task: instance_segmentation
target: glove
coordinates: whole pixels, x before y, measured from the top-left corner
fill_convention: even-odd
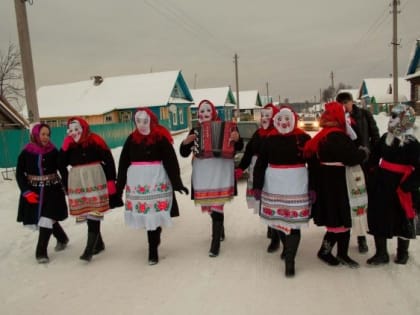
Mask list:
[[[70,145],[74,143],[74,141],[72,137],[70,136],[66,136],[64,139],[62,146],[63,151],[67,151],[69,149]]]
[[[254,198],[258,201],[262,200],[261,199],[261,195],[262,191],[259,189],[254,189]]]
[[[114,195],[116,192],[116,186],[114,181],[112,180],[108,180],[107,183],[108,194],[110,195]]]
[[[34,192],[30,191],[31,192],[26,193],[23,195],[25,199],[26,199],[28,203],[33,204],[37,204],[39,202],[38,198],[39,200],[39,195]]]
[[[189,194],[189,190],[184,186],[180,187],[182,188],[178,188],[174,190],[177,191],[182,194],[185,193],[187,195]]]
[[[314,204],[316,201],[316,192],[313,190],[309,190],[308,194],[309,196],[309,200],[311,204]]]
[[[243,175],[243,170],[240,168],[236,168],[234,172],[235,174],[235,179],[238,181]]]
[[[111,209],[123,206],[124,204],[123,200],[122,199],[121,195],[115,193],[111,195],[109,195],[109,205]]]

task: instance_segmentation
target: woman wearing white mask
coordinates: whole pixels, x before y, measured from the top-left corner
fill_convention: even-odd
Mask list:
[[[60,153],[60,165],[64,168],[71,166],[69,173],[63,175],[63,184],[65,185],[68,195],[70,214],[76,217],[76,223],[87,222],[88,230],[88,234],[86,247],[79,259],[90,262],[93,255],[97,254],[105,249],[105,247],[100,230],[100,224],[104,217],[104,213],[110,209],[122,205],[122,201],[117,199],[115,184],[116,174],[115,163],[111,152],[104,140],[98,135],[91,132],[88,123],[83,119],[79,117],[73,117],[68,120],[67,127],[67,136],[64,140]]]
[[[171,217],[179,216],[179,210],[174,191],[188,194],[188,189],[184,187],[180,174],[180,169],[174,148],[172,136],[163,126],[159,125],[157,116],[148,108],[139,108],[134,116],[136,128],[129,136],[125,142],[120,157],[118,170],[117,195],[121,197],[124,189],[126,198],[125,207],[125,221],[128,226],[138,229],[143,228],[147,230],[149,249],[148,263],[153,266],[159,262],[158,247],[160,243],[162,226],[168,227],[172,225]]]

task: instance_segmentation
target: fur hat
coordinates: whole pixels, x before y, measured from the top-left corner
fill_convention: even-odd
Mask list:
[[[393,107],[391,113],[388,125],[388,131],[397,137],[405,134],[409,131],[414,127],[415,120],[416,118],[414,109],[412,107],[402,104],[398,104]]]

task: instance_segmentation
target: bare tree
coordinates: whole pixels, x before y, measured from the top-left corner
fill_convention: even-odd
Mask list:
[[[15,44],[9,43],[8,49],[6,54],[3,54],[0,50],[0,95],[7,99],[16,109],[21,110],[22,108],[22,98],[24,98],[23,76],[22,72],[20,52]]]

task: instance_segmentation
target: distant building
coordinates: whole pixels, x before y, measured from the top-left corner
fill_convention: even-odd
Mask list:
[[[217,111],[219,118],[225,121],[231,121],[234,115],[234,110],[236,107],[236,101],[231,89],[228,85],[227,87],[210,88],[196,89],[192,89],[191,93],[194,100],[194,104],[190,107],[191,109],[192,118],[195,119],[197,118],[197,111],[199,103],[203,100],[207,100],[211,101],[214,105]]]
[[[69,118],[73,116],[83,116],[91,125],[112,123],[131,122],[135,111],[140,107],[149,107],[157,116],[161,124],[165,126],[172,132],[189,129],[190,111],[189,107],[194,100],[180,70],[163,72],[111,77],[92,76],[91,80],[58,85],[41,87],[38,91],[38,101],[41,120],[48,123],[52,126],[64,126]]]
[[[393,78],[370,78],[368,79],[364,79],[359,90],[359,98],[361,102],[361,106],[370,109],[373,113],[377,113],[381,111],[389,112],[390,107],[393,103],[393,92],[392,88],[393,84]],[[409,102],[410,96],[410,84],[403,78],[398,78],[398,102],[405,103]]]
[[[239,100],[240,120],[260,120],[260,115],[261,109],[263,105],[260,94],[257,90],[250,90],[246,91],[239,91]],[[235,91],[233,95],[236,95]]]
[[[406,77],[405,79],[409,81],[410,85],[410,105],[415,108],[417,114],[420,114],[420,39],[417,39],[410,59]]]

